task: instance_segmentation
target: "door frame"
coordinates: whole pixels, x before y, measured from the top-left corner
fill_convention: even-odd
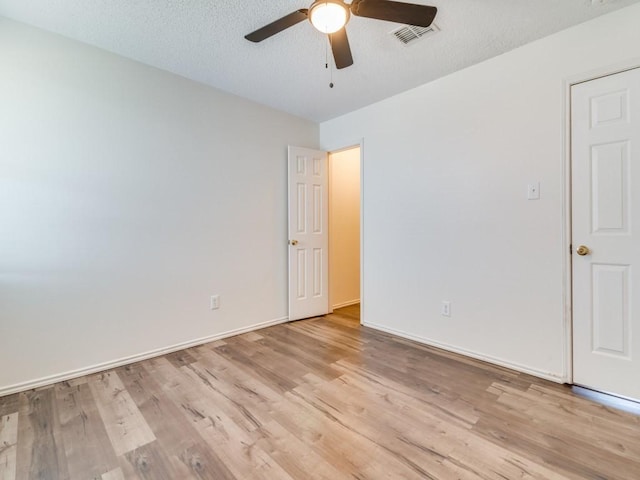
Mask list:
[[[332,148],[320,147],[328,152],[328,167],[331,169],[330,155],[339,152],[355,148],[359,148],[360,156],[360,173],[359,177],[360,183],[360,190],[359,194],[360,198],[360,214],[359,216],[360,230],[360,324],[364,325],[365,311],[364,267],[364,173],[364,138],[361,138],[354,142]],[[329,311],[333,313],[333,308],[331,296],[331,286],[329,286]],[[331,176],[329,171],[329,192],[331,189]],[[332,254],[330,247],[328,253],[330,259]],[[329,231],[329,238],[331,238],[331,231]],[[329,260],[329,270],[331,263]],[[329,206],[329,212],[332,210]],[[330,193],[328,198],[331,199]]]
[[[635,69],[640,67],[640,58],[635,58],[626,61],[595,69],[567,77],[563,80],[563,108],[564,128],[563,137],[562,196],[563,200],[562,219],[563,225],[561,238],[563,250],[563,319],[565,340],[563,344],[564,351],[563,356],[563,376],[562,380],[566,383],[573,384],[573,290],[572,267],[572,184],[571,162],[572,158],[571,133],[571,115],[572,111],[571,98],[571,88],[575,85]]]

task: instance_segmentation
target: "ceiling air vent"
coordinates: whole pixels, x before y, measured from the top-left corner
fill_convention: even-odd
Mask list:
[[[435,34],[440,30],[434,22],[428,27],[423,27],[406,25],[389,33],[396,38],[403,44],[406,45],[412,44],[416,41],[427,36]]]

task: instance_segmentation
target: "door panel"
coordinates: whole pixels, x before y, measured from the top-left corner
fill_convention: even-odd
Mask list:
[[[593,146],[591,150],[592,166],[591,170],[592,184],[592,202],[591,209],[593,217],[592,222],[594,234],[609,234],[614,233],[627,234],[629,203],[627,184],[629,180],[628,141]]]
[[[640,68],[572,86],[572,211],[573,327],[574,383],[598,390],[640,400],[640,315],[634,309],[640,296],[640,279],[634,277],[635,270],[640,267],[640,136]],[[587,255],[578,255],[576,249],[580,244],[588,247]]]
[[[326,314],[329,310],[328,293],[328,197],[327,152],[297,147],[289,147],[289,319],[293,320]]]
[[[611,265],[603,265],[593,264],[592,269],[593,301],[593,343],[592,348],[594,353],[603,353],[623,356],[628,358],[629,328],[629,312],[630,308],[629,295],[629,266]]]

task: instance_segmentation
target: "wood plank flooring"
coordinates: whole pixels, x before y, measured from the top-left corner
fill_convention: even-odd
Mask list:
[[[569,388],[365,328],[358,324],[358,305],[324,317],[280,325],[78,379],[0,398],[0,479],[90,479],[111,480],[134,479],[331,479],[444,479],[640,479],[640,417],[599,405],[573,394]]]

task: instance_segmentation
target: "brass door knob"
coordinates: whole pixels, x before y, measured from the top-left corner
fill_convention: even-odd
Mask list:
[[[289,241],[290,245],[294,246],[298,244],[298,241],[296,240],[291,240]]]
[[[583,256],[587,255],[590,253],[590,249],[587,246],[583,245],[579,245],[581,246],[577,247],[576,252],[578,255]]]

